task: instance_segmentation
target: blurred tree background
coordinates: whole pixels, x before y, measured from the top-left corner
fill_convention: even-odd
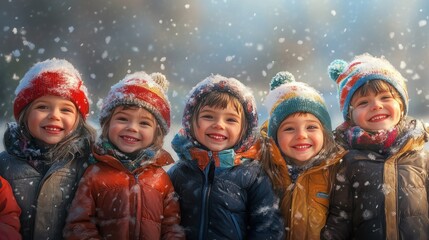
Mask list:
[[[219,74],[236,78],[252,88],[259,107],[260,124],[267,118],[267,112],[263,105],[271,77],[280,71],[287,70],[293,73],[297,80],[307,82],[324,94],[335,126],[342,121],[337,101],[336,84],[328,78],[327,67],[332,60],[339,58],[350,61],[354,55],[368,52],[376,56],[385,56],[408,80],[408,89],[410,97],[410,115],[428,120],[429,98],[429,30],[429,1],[423,0],[398,1],[378,0],[345,1],[341,0],[305,0],[291,1],[269,0],[259,1],[213,0],[200,1],[194,0],[128,0],[124,1],[102,0],[67,0],[63,1],[45,0],[34,1],[22,0],[2,0],[0,7],[0,123],[13,121],[12,103],[16,86],[25,73],[34,63],[50,58],[63,58],[71,62],[80,72],[91,94],[92,105],[90,119],[97,127],[98,105],[111,86],[129,73],[142,70],[149,73],[157,71],[166,75],[170,82],[169,97],[172,107],[173,126],[169,138],[180,128],[184,99],[191,88],[198,82],[211,74]]]

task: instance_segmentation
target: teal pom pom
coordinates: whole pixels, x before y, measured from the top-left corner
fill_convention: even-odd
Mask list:
[[[294,76],[289,72],[285,71],[284,71],[276,74],[272,79],[270,83],[270,90],[274,90],[275,89],[281,85],[287,83],[294,82],[295,80]]]
[[[345,61],[340,59],[335,59],[328,67],[328,71],[329,75],[332,80],[336,81],[340,74],[345,70],[348,65],[349,64]]]

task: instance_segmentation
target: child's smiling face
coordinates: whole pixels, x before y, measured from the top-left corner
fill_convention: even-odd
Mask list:
[[[145,109],[136,107],[126,108],[119,106],[113,111],[108,130],[108,139],[119,149],[125,153],[132,153],[146,148],[154,142],[157,123],[155,117]]]
[[[307,113],[297,113],[289,116],[281,123],[277,131],[277,138],[279,147],[283,154],[289,157],[297,165],[302,165],[315,156],[321,151],[324,142],[323,127],[320,121],[313,114]]]
[[[196,119],[193,123],[194,134],[197,141],[212,151],[220,151],[231,148],[236,145],[240,138],[243,118],[239,112],[229,104],[225,109],[206,106],[201,109]]]
[[[351,103],[351,119],[353,123],[359,126],[363,129],[369,131],[389,130],[397,125],[401,118],[401,106],[399,101],[393,96],[391,92],[387,91],[376,93],[372,91],[368,91],[370,92],[364,96],[355,94],[352,98]]]
[[[70,101],[61,97],[49,95],[35,99],[30,105],[27,120],[27,124],[31,135],[35,138],[47,144],[57,144],[76,128],[76,124],[79,114],[75,105]]]

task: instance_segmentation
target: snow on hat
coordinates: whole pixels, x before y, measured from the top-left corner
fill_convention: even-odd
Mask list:
[[[249,124],[242,140],[236,145],[235,150],[239,150],[239,151],[247,149],[254,141],[253,133],[257,129],[258,123],[258,118],[255,99],[251,90],[235,78],[229,78],[219,75],[211,75],[200,82],[188,93],[182,120],[182,124],[188,136],[190,136],[191,119],[195,108],[199,102],[212,92],[222,92],[227,93],[237,98],[241,104],[242,104],[245,116],[245,121]]]
[[[170,123],[170,104],[166,93],[168,89],[169,83],[163,74],[159,73],[153,73],[150,75],[142,71],[126,75],[124,79],[112,86],[107,96],[104,100],[102,106],[99,121],[102,126],[116,107],[122,105],[135,105],[144,108],[154,115],[158,123],[165,134],[169,133]]]
[[[344,119],[347,120],[351,100],[356,90],[367,82],[373,80],[382,80],[388,83],[397,90],[402,99],[404,110],[404,114],[406,114],[408,110],[408,95],[406,87],[406,79],[383,57],[379,58],[371,56],[371,55],[367,53],[355,57],[352,62],[348,63],[343,60],[337,59],[335,60],[329,65],[328,70],[330,78],[338,83],[338,91],[340,107]]]
[[[272,79],[270,83],[270,91],[265,101],[265,105],[269,110],[268,136],[276,140],[277,132],[278,128],[283,121],[285,119],[292,114],[300,112],[310,113],[317,117],[323,126],[331,132],[331,119],[324,100],[318,92],[307,84],[302,82],[297,82],[291,73],[284,71],[276,74]]]
[[[50,95],[61,97],[69,100],[74,103],[83,118],[86,119],[89,111],[89,100],[87,90],[78,71],[72,66],[72,64],[65,60],[53,58],[37,63],[32,67],[29,70],[20,81],[15,91],[16,96],[13,103],[15,120],[16,118],[17,121],[22,110],[29,104],[36,99],[43,96]]]

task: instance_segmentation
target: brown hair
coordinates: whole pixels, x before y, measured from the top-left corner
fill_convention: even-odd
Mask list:
[[[248,124],[245,120],[245,115],[243,107],[241,103],[238,98],[228,93],[224,92],[213,91],[209,93],[204,97],[202,99],[195,107],[192,113],[191,119],[190,130],[191,135],[195,140],[194,126],[193,128],[194,123],[198,125],[198,121],[197,120],[200,112],[202,108],[206,106],[216,108],[224,109],[228,107],[228,106],[232,106],[241,117],[241,131],[239,141],[240,141],[245,137],[246,131]]]
[[[101,133],[101,137],[104,139],[108,139],[108,134],[110,122],[113,114],[116,108],[122,108],[122,110],[135,109],[142,108],[137,105],[133,104],[129,104],[131,105],[120,105],[111,110],[111,112],[104,122],[103,123],[101,127],[102,132]],[[166,135],[162,130],[158,122],[156,121],[155,137],[153,141],[153,145],[156,149],[160,149],[163,147],[163,143],[165,135]],[[149,112],[153,115],[150,111],[147,112]]]

